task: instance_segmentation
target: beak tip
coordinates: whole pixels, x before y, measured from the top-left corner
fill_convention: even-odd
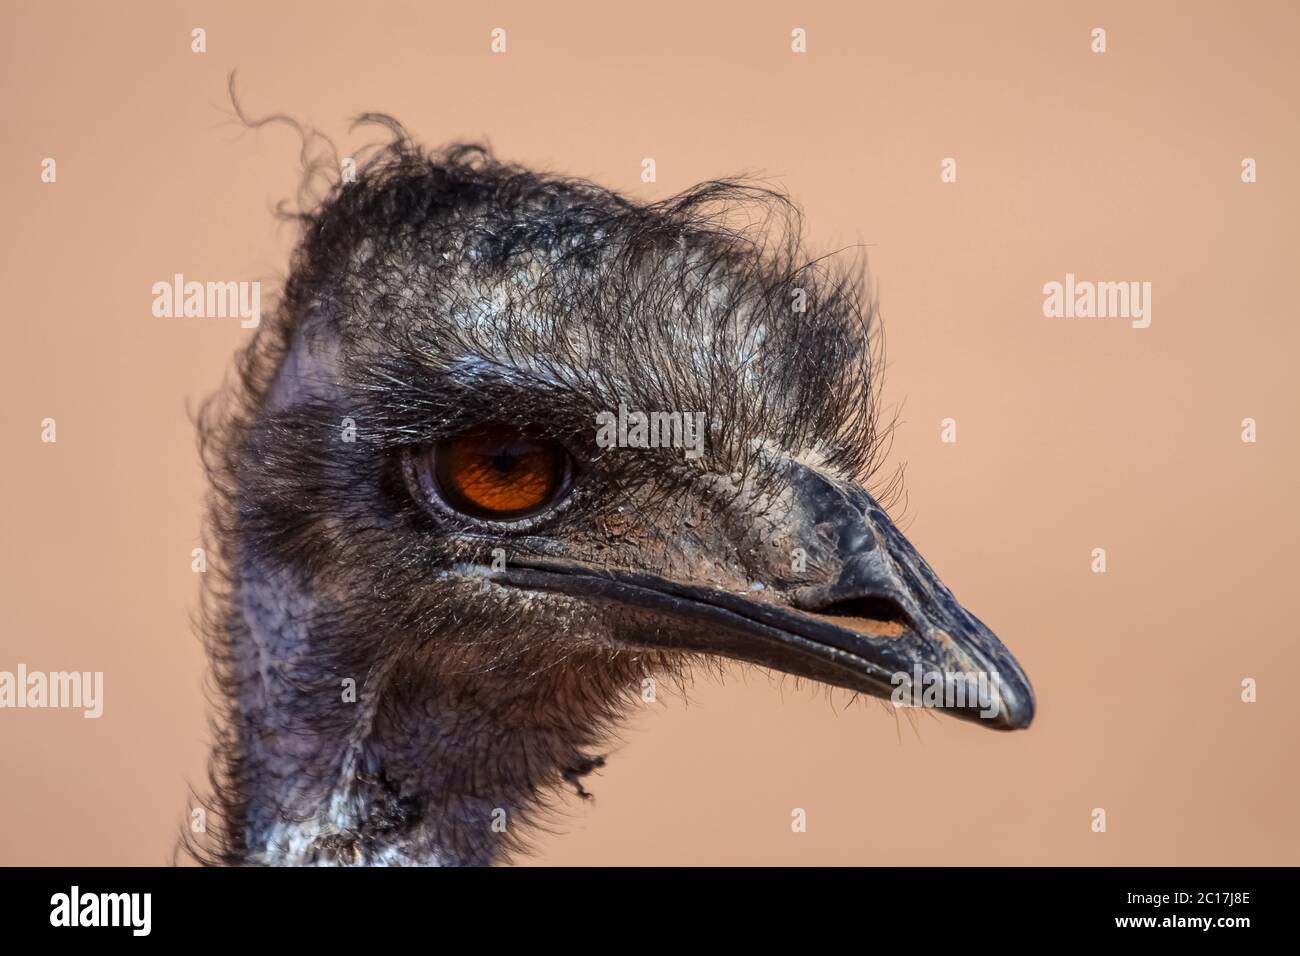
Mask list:
[[[1001,689],[999,711],[994,719],[996,728],[1009,731],[1026,729],[1031,725],[1036,713],[1036,703],[1033,691],[1027,680],[1015,683],[1011,689],[1005,686]]]

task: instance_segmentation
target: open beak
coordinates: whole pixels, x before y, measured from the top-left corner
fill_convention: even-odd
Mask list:
[[[1024,729],[1031,723],[1036,705],[1029,681],[1012,655],[985,625],[961,606],[879,506],[860,486],[835,483],[808,468],[793,466],[792,480],[804,526],[808,566],[819,568],[818,583],[774,593],[774,588],[740,594],[637,572],[598,568],[546,558],[518,559],[491,577],[499,583],[532,590],[547,590],[622,606],[654,626],[637,628],[638,642],[665,649],[720,655],[890,700],[900,705],[933,708],[1000,730]]]

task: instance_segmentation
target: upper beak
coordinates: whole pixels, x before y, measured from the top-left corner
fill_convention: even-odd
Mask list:
[[[998,730],[1027,728],[1034,717],[1035,703],[1030,683],[1017,661],[986,626],[961,606],[874,500],[861,487],[833,482],[798,464],[790,472],[802,519],[807,566],[818,569],[819,583],[794,587],[773,600],[768,589],[740,594],[636,572],[595,568],[551,559],[517,559],[493,579],[518,587],[558,591],[593,600],[616,602],[638,616],[637,643],[731,657],[913,706],[934,707]]]

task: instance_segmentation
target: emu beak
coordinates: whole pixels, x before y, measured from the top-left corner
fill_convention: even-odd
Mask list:
[[[623,606],[640,645],[724,656],[894,701],[898,705],[936,708],[993,729],[1010,730],[1028,728],[1036,711],[1033,691],[1021,666],[990,630],[959,603],[874,500],[859,486],[834,483],[812,470],[795,465],[791,473],[803,526],[796,540],[805,540],[806,567],[822,582],[771,595],[770,589],[740,594],[637,572],[601,569],[548,559],[526,559],[493,576],[494,580],[518,587],[554,591]]]

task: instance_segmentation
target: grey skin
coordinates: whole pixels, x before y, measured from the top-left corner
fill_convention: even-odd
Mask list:
[[[768,190],[733,182],[710,183],[660,204],[639,205],[593,185],[501,164],[477,146],[422,153],[392,121],[394,139],[302,219],[303,235],[279,309],[240,359],[237,379],[202,414],[203,453],[214,484],[209,531],[220,562],[205,594],[205,623],[220,711],[209,834],[189,847],[201,860],[227,864],[490,864],[526,848],[526,831],[564,785],[579,789],[620,718],[639,703],[646,679],[673,681],[729,658],[884,699],[914,670],[984,674],[993,696],[945,711],[994,730],[1028,727],[1035,703],[1026,675],[994,635],[958,603],[861,484],[879,451],[870,305],[857,276],[801,254],[791,206]],[[428,465],[436,443],[487,423],[528,430],[561,444],[572,462],[562,494],[537,514],[506,523],[468,516],[447,504]],[[708,437],[699,458],[675,448],[599,447],[595,416],[623,404],[632,409],[703,412]]]

